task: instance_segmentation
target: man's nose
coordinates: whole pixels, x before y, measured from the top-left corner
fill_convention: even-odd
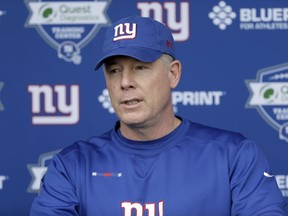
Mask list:
[[[133,72],[127,69],[125,69],[122,74],[121,81],[121,89],[126,90],[131,89],[129,88],[134,88],[135,86],[135,82],[133,74]]]

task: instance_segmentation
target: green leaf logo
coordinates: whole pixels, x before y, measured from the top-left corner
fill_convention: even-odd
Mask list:
[[[274,95],[274,90],[271,88],[270,88],[266,90],[263,95],[265,99],[267,99],[272,98],[270,97]]]
[[[42,15],[44,18],[48,18],[52,13],[53,15],[53,11],[52,8],[48,8],[44,10],[42,14]]]

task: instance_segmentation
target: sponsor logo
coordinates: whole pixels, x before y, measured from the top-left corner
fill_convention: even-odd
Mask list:
[[[32,124],[37,125],[49,125],[53,124],[57,125],[62,124],[77,124],[80,118],[79,107],[79,85],[70,85],[70,99],[68,98],[67,93],[67,85],[57,85],[53,86],[47,85],[28,85],[28,91],[31,95],[31,104],[33,116],[32,117]],[[70,101],[70,104],[67,104],[66,100]]]
[[[214,25],[219,27],[220,30],[226,30],[228,26],[234,25],[232,20],[235,20],[235,23],[239,23],[239,29],[242,30],[288,30],[288,8],[280,7],[259,7],[257,8],[253,7],[247,8],[249,7],[241,7],[238,11],[231,9],[233,8],[224,1],[220,1],[218,4],[213,7],[211,12],[208,13],[208,16],[212,21]]]
[[[0,99],[0,112],[3,111],[4,111],[5,107],[4,109],[4,105]],[[1,92],[4,86],[4,82],[1,82],[0,80],[0,95],[1,93]]]
[[[246,84],[250,92],[250,96],[246,104],[246,108],[256,108],[259,113],[264,119],[270,125],[279,132],[279,138],[288,142],[288,107],[287,109],[288,101],[288,64],[282,64],[271,67],[262,69],[258,71],[256,80],[246,80]]]
[[[172,91],[172,101],[173,107],[175,114],[178,110],[179,105],[183,106],[217,106],[221,105],[221,101],[222,97],[226,95],[226,92],[222,91]],[[112,106],[108,91],[109,90],[105,89],[101,92],[103,93],[98,97],[98,101],[102,104],[103,108],[106,109],[112,114],[115,112]]]
[[[149,203],[143,204],[135,202],[122,202],[120,207],[124,209],[124,214],[125,216],[140,215],[144,215],[153,216],[157,215],[162,216],[164,215],[164,201],[160,201],[159,203]],[[147,214],[145,213],[143,212],[147,212]]]
[[[275,178],[277,182],[278,186],[282,193],[282,194],[284,197],[288,197],[288,175],[276,175]]]
[[[0,190],[3,190],[4,188],[4,181],[8,180],[10,178],[8,176],[0,175]]]
[[[105,173],[99,172],[92,172],[92,174],[90,175],[97,177],[122,177],[123,174],[122,173],[118,173],[104,172]]]
[[[6,11],[0,9],[0,17],[4,15],[6,15]]]
[[[102,94],[98,97],[98,101],[101,103],[103,108],[108,110],[111,114],[115,113],[114,109],[113,109],[109,95],[108,89],[104,89],[102,92]]]
[[[239,12],[240,14],[240,26],[239,26],[241,30],[287,30],[288,28],[288,8],[241,8]]]
[[[67,62],[71,62],[75,64],[80,64],[82,60],[80,53],[82,48],[90,42],[94,37],[102,26],[109,25],[110,21],[106,15],[106,11],[110,3],[110,0],[106,0],[100,1],[96,0],[80,1],[58,1],[26,0],[25,2],[30,14],[26,22],[26,27],[34,27],[46,42],[58,52],[58,58],[65,60]]]
[[[156,1],[152,2],[138,2],[136,7],[140,10],[141,16],[146,17],[150,17],[151,14],[153,14],[153,18],[158,21],[166,24],[171,30],[175,41],[185,41],[189,39],[190,29],[190,13],[189,15],[190,9],[190,4],[188,1],[178,2],[165,2],[161,3]]]
[[[219,4],[213,7],[211,12],[208,15],[209,17],[212,21],[214,25],[218,26],[220,30],[224,30],[228,27],[227,26],[231,25],[233,21],[236,17],[237,16],[230,5],[227,5],[225,1],[220,1]]]
[[[41,185],[41,181],[43,177],[47,171],[49,163],[53,156],[59,152],[61,150],[59,150],[51,152],[42,154],[41,154],[38,159],[38,164],[28,164],[27,167],[29,171],[32,178],[30,184],[27,189],[27,192],[32,193],[37,193],[40,191]]]
[[[221,100],[224,95],[226,95],[226,92],[222,91],[172,91],[172,101],[174,108],[174,112],[177,112],[178,110],[179,105],[184,106],[217,106],[221,105]]]

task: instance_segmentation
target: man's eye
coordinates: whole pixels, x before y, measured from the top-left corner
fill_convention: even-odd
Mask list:
[[[138,65],[140,66],[136,66],[136,70],[142,70],[146,69],[146,67],[142,65]]]
[[[117,68],[113,68],[115,69],[111,69],[110,68],[109,73],[111,73],[111,74],[119,72],[119,69]]]

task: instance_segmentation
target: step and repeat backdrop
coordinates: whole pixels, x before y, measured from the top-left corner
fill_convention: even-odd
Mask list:
[[[134,0],[87,0],[83,1],[63,0],[0,0],[0,215],[18,216],[28,215],[31,203],[39,191],[41,179],[45,173],[50,160],[58,151],[76,141],[100,134],[113,127],[117,119],[111,106],[102,71],[94,71],[95,64],[99,57],[106,28],[120,18],[132,15],[149,16],[166,24],[171,30],[175,39],[177,57],[183,64],[183,73],[181,82],[172,94],[174,107],[176,114],[200,123],[240,132],[254,140],[266,154],[282,194],[288,201],[288,0],[244,0],[206,1],[192,0],[188,1]]]

